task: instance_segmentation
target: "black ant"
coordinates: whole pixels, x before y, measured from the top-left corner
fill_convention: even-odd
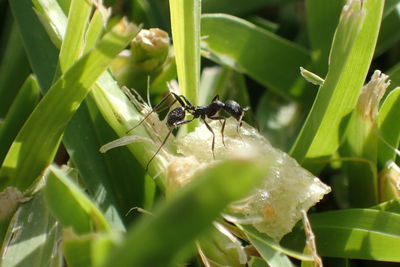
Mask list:
[[[176,94],[171,92],[163,98],[137,125],[127,131],[127,133],[139,126],[152,112],[156,111],[167,98],[171,95],[175,98],[171,106],[177,102],[182,106],[175,108],[168,113],[167,120],[167,125],[170,130],[169,131],[162,143],[158,149],[146,165],[146,171],[150,163],[155,157],[164,145],[169,137],[173,130],[182,125],[189,123],[195,119],[200,118],[204,123],[213,136],[212,143],[212,148],[213,158],[215,159],[214,149],[215,143],[215,136],[214,132],[206,120],[206,118],[213,120],[223,121],[221,130],[222,142],[225,147],[224,138],[224,130],[227,117],[217,116],[215,115],[222,109],[228,113],[238,121],[237,131],[239,135],[239,129],[242,125],[242,120],[245,113],[250,107],[241,108],[239,104],[232,100],[228,100],[224,103],[219,100],[219,94],[214,97],[209,105],[199,106],[194,107],[185,96]],[[186,112],[194,116],[190,119],[186,119],[185,121]]]

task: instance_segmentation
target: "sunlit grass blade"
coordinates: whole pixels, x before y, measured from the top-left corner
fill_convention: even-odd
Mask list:
[[[378,159],[379,167],[383,168],[389,160],[395,161],[396,155],[394,149],[398,147],[400,139],[400,126],[398,120],[400,117],[400,88],[398,87],[389,93],[380,108],[378,116],[378,126],[379,132],[377,133],[382,140],[378,143]]]
[[[32,266],[60,266],[62,263],[62,257],[58,248],[61,235],[61,227],[52,216],[41,193],[35,195],[32,199],[21,205],[19,209],[14,216],[9,226],[7,235],[5,241],[2,246],[1,255],[1,262],[3,267]]]
[[[108,33],[103,38],[92,50],[77,62],[54,84],[49,92],[45,95],[19,133],[4,161],[0,174],[1,189],[8,185],[13,185],[24,191],[34,181],[51,161],[61,139],[65,126],[82,101],[90,90],[92,85],[105,70],[115,56],[126,46],[136,33],[135,27],[126,23],[125,21],[121,21]]]
[[[202,43],[203,55],[212,60],[220,64],[230,67],[237,71],[248,75],[265,86],[277,93],[287,98],[308,101],[313,92],[304,90],[304,81],[300,76],[298,71],[300,66],[307,66],[310,62],[310,57],[307,51],[303,48],[259,27],[239,18],[224,14],[211,14],[202,16]]]
[[[197,104],[198,92],[200,76],[200,24],[201,4],[201,0],[171,0],[170,5],[171,23],[173,40],[176,62],[178,77],[181,93],[187,97],[193,104]]]
[[[344,210],[328,212],[311,215],[311,224],[316,237],[318,251],[321,256],[350,258],[355,259],[367,259],[372,260],[400,262],[400,215],[394,213],[369,209],[348,209]],[[291,246],[296,245],[298,249],[304,246],[304,236],[299,231],[292,235],[288,236],[286,241],[291,240]]]
[[[33,76],[28,76],[28,77],[20,90],[13,103],[10,109],[7,113],[7,115],[1,128],[0,129],[0,167],[15,137],[17,136],[18,132],[35,107],[39,100],[40,96],[40,91],[39,86],[36,80]]]
[[[68,16],[68,21],[65,36],[62,43],[60,51],[59,59],[60,67],[62,73],[66,72],[76,61],[82,55],[85,43],[84,42],[84,38],[85,32],[88,24],[90,13],[91,15],[92,6],[89,2],[85,1],[77,0],[71,0],[70,10]]]
[[[300,134],[291,150],[291,155],[304,165],[316,172],[325,164],[317,161],[331,156],[338,149],[347,121],[347,116],[354,108],[372,59],[379,29],[384,1],[370,1],[366,2],[352,1],[342,13],[340,22],[336,31],[330,54],[330,62],[328,74],[323,85],[320,89],[316,99]],[[310,160],[318,160],[313,162]]]
[[[62,170],[54,166],[50,166],[46,184],[44,188],[44,194],[48,206],[54,215],[61,223],[65,227],[72,227],[76,233],[81,234],[99,231],[110,231],[111,229],[108,223],[101,212],[75,183],[71,179],[66,170]]]
[[[110,256],[104,266],[113,266],[118,259],[119,266],[172,266],[178,254],[192,242],[197,236],[211,225],[211,221],[216,218],[223,208],[232,201],[244,197],[247,192],[260,181],[267,169],[264,163],[245,160],[233,160],[219,163],[197,175],[192,182],[183,188],[174,195],[156,211],[151,215],[144,218],[128,232],[126,239]]]

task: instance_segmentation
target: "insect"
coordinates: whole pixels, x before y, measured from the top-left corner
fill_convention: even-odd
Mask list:
[[[227,100],[225,103],[219,100],[219,94],[214,97],[209,105],[197,106],[193,106],[189,100],[184,96],[171,92],[163,98],[138,124],[126,132],[129,132],[139,126],[148,116],[159,108],[163,102],[165,102],[168,97],[172,95],[174,100],[171,106],[178,102],[180,106],[170,111],[167,116],[167,124],[169,131],[160,146],[147,164],[146,169],[147,170],[151,162],[159,152],[166,142],[173,130],[180,126],[187,124],[198,118],[203,121],[207,128],[212,134],[212,147],[211,147],[214,159],[215,159],[214,149],[215,145],[215,134],[211,126],[207,123],[206,118],[213,120],[223,121],[221,130],[222,142],[225,146],[224,139],[224,130],[227,117],[221,116],[217,116],[217,114],[220,110],[224,110],[238,121],[237,131],[239,135],[239,129],[242,125],[242,120],[245,112],[249,110],[249,107],[243,108],[236,102],[232,100]],[[184,119],[187,113],[193,116],[191,119]]]

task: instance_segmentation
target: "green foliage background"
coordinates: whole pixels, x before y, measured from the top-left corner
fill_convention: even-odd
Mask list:
[[[123,86],[133,88],[145,98],[148,87],[152,104],[159,102],[168,91],[167,82],[178,78],[182,94],[197,104],[208,104],[217,93],[223,100],[232,99],[252,109],[244,119],[254,125],[277,147],[287,152],[303,166],[333,188],[333,192],[310,212],[311,224],[316,237],[318,252],[326,266],[387,266],[400,261],[400,230],[399,174],[388,173],[387,162],[398,162],[400,102],[400,0],[328,0],[281,1],[267,0],[232,1],[228,0],[110,0],[102,4],[76,0],[0,0],[0,192],[12,186],[25,194],[11,214],[0,218],[1,266],[63,266],[64,259],[69,266],[174,266],[178,265],[203,266],[195,246],[211,232],[211,226],[229,202],[242,198],[259,180],[266,168],[258,161],[224,161],[198,174],[198,179],[172,197],[165,200],[166,175],[162,160],[157,156],[147,172],[144,167],[158,147],[145,142],[118,148],[103,154],[98,151],[102,145],[125,135],[128,129],[137,124],[141,116],[121,90]],[[257,250],[247,266],[273,266],[312,265],[304,243],[304,230],[300,224],[279,243],[249,227],[241,227],[239,237]],[[367,83],[376,69],[388,74],[391,84],[377,107],[377,118],[363,118],[357,104],[363,85]],[[169,33],[174,44],[146,54],[131,42],[141,28],[159,28]],[[241,266],[234,252],[220,251],[217,245],[228,241],[220,239],[207,248],[217,266]],[[322,77],[323,83],[317,86],[307,82],[300,74],[300,66]],[[132,134],[145,138],[152,134],[139,127]],[[194,123],[180,129],[179,136],[194,129]],[[129,46],[131,58],[123,58],[119,53]],[[153,214],[127,212],[136,207],[149,211]],[[2,213],[8,201],[1,195]]]

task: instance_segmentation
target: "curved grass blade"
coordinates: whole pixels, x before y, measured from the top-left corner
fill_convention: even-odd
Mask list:
[[[54,166],[50,166],[46,184],[44,188],[44,192],[47,203],[48,206],[57,219],[61,222],[64,227],[68,227],[71,226],[76,233],[79,234],[89,233],[95,231],[110,231],[111,229],[108,223],[101,212],[83,192],[76,184],[74,184],[68,174],[64,171]]]
[[[39,100],[40,95],[40,91],[39,86],[35,78],[31,74],[26,80],[19,92],[12,105],[10,109],[7,113],[7,115],[1,128],[0,129],[0,167],[2,163],[6,154],[18,132],[32,111],[35,107]]]
[[[232,201],[244,197],[247,192],[260,181],[267,168],[264,163],[245,160],[233,160],[219,163],[197,175],[192,182],[180,190],[168,201],[159,207],[154,216],[146,217],[142,220],[129,231],[127,237],[111,255],[104,266],[113,266],[117,260],[120,266],[171,266],[180,252],[185,248],[202,232],[211,225],[211,221],[216,218],[223,208]]]
[[[300,66],[307,66],[310,61],[310,57],[307,51],[299,46],[242,19],[224,14],[211,14],[202,16],[202,43],[203,55],[216,62],[229,67],[237,71],[248,75],[265,86],[270,88],[282,96],[293,99],[309,101],[309,97],[312,91],[304,91],[304,82],[301,78],[298,72]]]
[[[385,140],[378,143],[378,163],[380,168],[383,168],[389,160],[395,161],[396,154],[393,148],[397,148],[399,144],[400,138],[400,126],[398,122],[398,118],[400,118],[400,86],[389,93],[382,105],[381,105],[378,116],[378,124],[379,134],[382,139]]]
[[[6,157],[0,172],[0,188],[10,185],[16,186],[22,191],[31,185],[53,158],[66,125],[97,79],[106,69],[116,55],[126,46],[136,33],[136,28],[132,25],[128,25],[125,21],[121,21],[108,33],[103,38],[92,50],[78,61],[64,74],[60,78],[52,87],[35,109],[19,133],[10,150]]]
[[[320,213],[311,216],[311,222],[316,238],[318,252],[321,256],[384,261],[400,262],[400,215],[395,213],[370,209],[349,209],[337,211]],[[300,249],[304,246],[304,236],[300,230],[295,233],[288,236],[284,243],[292,246],[297,243],[297,248]]]
[[[25,50],[33,71],[36,75],[42,91],[46,91],[51,86],[56,68],[57,62],[58,51],[52,43],[46,32],[42,26],[33,9],[31,0],[22,0],[18,1],[10,1],[9,3],[20,32]]]
[[[337,149],[341,141],[349,113],[354,109],[358,96],[366,77],[372,59],[381,21],[384,1],[367,1],[362,4],[358,1],[350,2],[352,6],[347,6],[342,13],[330,54],[330,64],[328,74],[323,85],[320,89],[316,99],[305,123],[291,151],[291,155],[308,168],[316,172],[325,164],[316,161],[330,157]]]

